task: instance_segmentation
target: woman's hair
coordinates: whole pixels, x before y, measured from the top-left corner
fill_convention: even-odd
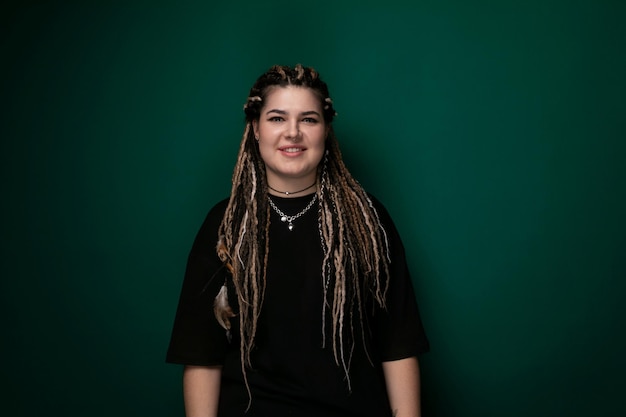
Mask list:
[[[268,203],[266,173],[251,123],[259,119],[261,110],[269,93],[275,88],[293,86],[309,89],[318,96],[322,106],[324,120],[328,128],[325,155],[318,169],[319,210],[318,223],[323,255],[322,280],[324,299],[320,308],[322,316],[322,341],[325,346],[327,333],[332,337],[332,347],[336,363],[343,367],[350,388],[349,370],[352,351],[357,337],[364,339],[364,308],[377,304],[384,309],[389,275],[389,251],[387,237],[370,198],[345,167],[332,126],[335,111],[326,85],[315,70],[298,64],[293,68],[286,66],[273,66],[257,79],[244,106],[246,125],[233,175],[231,196],[220,227],[217,253],[230,272],[238,301],[242,369],[245,377],[245,366],[251,366],[251,356],[265,289],[269,241],[270,207]],[[216,317],[228,331],[230,327],[228,319],[234,315],[225,302],[224,294],[221,302],[216,304]],[[326,329],[326,320],[331,320],[330,333]],[[375,304],[365,302],[371,298]]]

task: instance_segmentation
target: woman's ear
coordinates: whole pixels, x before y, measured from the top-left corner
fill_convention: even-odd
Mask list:
[[[258,140],[259,136],[258,127],[258,120],[252,120],[252,125],[255,138]]]

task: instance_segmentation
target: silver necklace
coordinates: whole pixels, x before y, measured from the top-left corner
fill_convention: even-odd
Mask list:
[[[313,205],[317,200],[317,193],[315,193],[313,198],[305,208],[295,215],[289,216],[282,212],[275,204],[272,199],[268,195],[268,198],[270,205],[279,216],[282,222],[287,222],[289,231],[292,231],[294,227],[293,225],[293,221],[306,213]]]

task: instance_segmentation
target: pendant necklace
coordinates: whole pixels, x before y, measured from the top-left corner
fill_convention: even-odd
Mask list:
[[[295,194],[300,193],[309,189],[313,187],[317,184],[317,181],[315,182],[309,186],[300,190],[291,192],[287,191],[281,191],[274,188],[268,184],[268,188],[269,188],[274,191],[285,195],[291,195]]]
[[[287,222],[289,231],[292,231],[294,227],[293,225],[293,221],[306,213],[313,205],[317,200],[317,193],[315,193],[312,199],[304,209],[298,213],[294,215],[290,216],[287,215],[278,208],[270,197],[268,195],[268,198],[270,205],[279,216],[282,222]]]

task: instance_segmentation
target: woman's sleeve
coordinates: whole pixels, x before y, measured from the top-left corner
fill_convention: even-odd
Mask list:
[[[389,284],[386,300],[386,309],[377,309],[374,315],[373,326],[374,340],[382,361],[399,360],[427,352],[430,347],[424,329],[420,315],[410,274],[408,268],[404,248],[398,232],[390,216],[384,206],[376,200],[372,198],[386,232],[389,244],[391,262]]]
[[[196,237],[189,255],[184,279],[175,318],[169,346],[166,357],[167,362],[187,365],[208,366],[222,364],[228,345],[225,331],[218,323],[213,312],[213,301],[225,278],[225,269],[216,254],[217,233],[225,207],[224,201],[217,205],[209,212]]]

